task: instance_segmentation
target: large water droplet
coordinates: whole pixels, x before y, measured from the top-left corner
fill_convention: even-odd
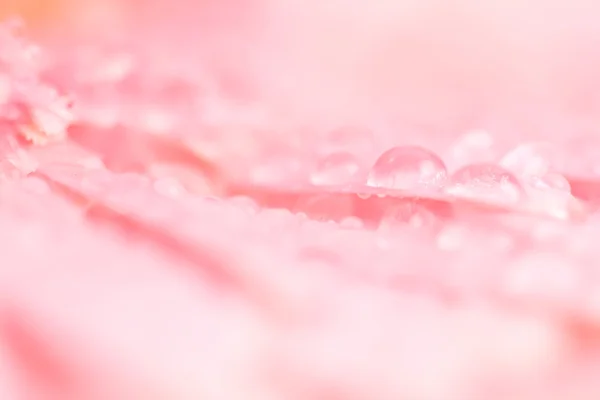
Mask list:
[[[503,204],[519,202],[524,197],[524,192],[522,187],[517,179],[512,173],[497,165],[484,163],[485,164],[474,164],[463,167],[454,173],[451,178],[451,184],[447,191],[451,194],[456,196],[470,198],[487,202]]]
[[[360,167],[356,158],[352,154],[341,152],[331,154],[321,160],[317,165],[310,178],[312,183],[316,185],[340,185],[350,183],[356,175]]]
[[[372,168],[368,177],[367,186],[404,190],[419,188],[438,188],[443,185],[447,177],[446,167],[441,159],[433,153],[423,148],[410,146],[393,147],[381,155]]]

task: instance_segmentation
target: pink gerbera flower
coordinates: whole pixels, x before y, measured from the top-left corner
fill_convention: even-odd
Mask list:
[[[152,2],[88,2],[70,9],[70,23],[46,32],[34,46],[15,22],[0,26],[0,325],[0,398],[10,400],[206,399],[223,400],[479,400],[535,399],[578,400],[599,398],[600,301],[596,238],[600,230],[596,206],[600,197],[595,83],[595,20],[582,12],[557,12],[549,5],[496,4],[495,11],[466,0],[455,7],[429,2],[290,1]]]

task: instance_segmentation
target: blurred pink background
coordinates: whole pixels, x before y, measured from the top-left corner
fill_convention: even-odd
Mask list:
[[[4,6],[4,15],[21,12],[44,37],[80,38],[101,35],[117,41],[124,40],[163,55],[165,60],[203,66],[210,73],[226,74],[243,91],[304,118],[355,121],[401,120],[408,124],[440,126],[439,135],[459,124],[482,125],[493,123],[501,115],[505,123],[543,136],[564,128],[560,122],[563,117],[573,130],[575,119],[583,130],[595,125],[599,106],[600,28],[600,7],[592,0],[559,1],[393,0],[368,1],[352,0],[209,0],[195,1],[135,0],[131,1],[97,0],[10,1]],[[543,115],[552,115],[552,123],[545,127]]]

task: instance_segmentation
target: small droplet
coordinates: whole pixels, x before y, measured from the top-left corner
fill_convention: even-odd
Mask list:
[[[355,157],[348,153],[341,152],[331,154],[320,161],[316,167],[310,178],[312,183],[316,185],[343,185],[351,182],[359,170],[359,164]]]
[[[454,196],[469,198],[499,204],[513,204],[519,202],[524,195],[523,189],[516,177],[510,172],[496,164],[474,164],[463,167],[454,173],[451,178],[451,184],[447,191]]]
[[[392,148],[381,155],[372,168],[367,181],[368,186],[402,190],[406,190],[420,188],[439,188],[444,184],[447,177],[447,173],[446,168],[442,160],[433,153],[421,147],[405,146]]]

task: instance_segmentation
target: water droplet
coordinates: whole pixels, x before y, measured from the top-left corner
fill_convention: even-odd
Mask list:
[[[497,165],[484,163],[486,164],[474,164],[461,168],[452,175],[451,180],[451,184],[447,191],[451,194],[456,196],[470,198],[487,202],[506,204],[519,202],[524,195],[523,189],[516,177],[510,172]]]
[[[444,184],[447,177],[447,173],[446,168],[442,160],[433,153],[423,148],[410,146],[393,147],[381,155],[372,168],[367,181],[367,186],[404,190],[413,189],[421,187],[434,188],[439,188]]]
[[[341,152],[331,154],[321,160],[316,167],[315,171],[311,175],[311,182],[316,185],[340,185],[349,183],[353,180],[360,168],[358,161],[354,156],[348,153]]]

